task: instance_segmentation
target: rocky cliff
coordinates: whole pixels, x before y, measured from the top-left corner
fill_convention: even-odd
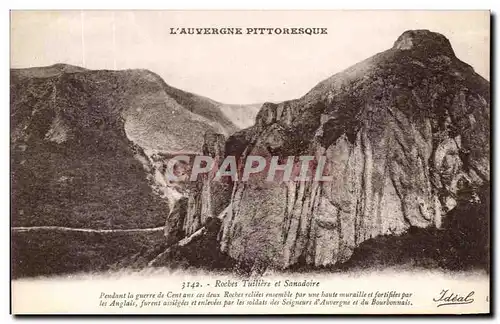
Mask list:
[[[419,254],[428,263],[460,268],[465,264],[486,261],[475,256],[488,256],[489,233],[490,139],[490,85],[468,65],[457,58],[448,40],[442,35],[425,30],[403,32],[391,48],[321,82],[301,98],[280,103],[263,103],[251,127],[240,130],[234,125],[248,125],[254,106],[247,111],[240,106],[226,105],[169,86],[155,74],[145,70],[95,71],[64,65],[11,71],[11,146],[12,226],[55,226],[96,229],[137,229],[165,226],[143,234],[111,233],[75,234],[44,229],[42,236],[32,231],[13,235],[14,270],[21,275],[49,274],[135,265],[171,265],[176,262],[202,266],[236,269],[251,269],[338,266],[381,262],[386,259],[395,264]],[[290,156],[326,157],[325,172],[333,181],[266,181],[259,173],[246,182],[214,181],[213,175],[201,174],[195,182],[179,183],[168,181],[165,174],[167,160],[179,153],[193,157],[199,154],[209,155],[220,163],[226,156],[235,156],[243,162],[249,155],[279,156],[282,164]],[[32,253],[34,241],[39,242],[36,253]],[[41,270],[37,267],[44,260],[49,260]],[[191,165],[182,165],[188,173]]]
[[[446,229],[448,216],[455,208],[463,190],[467,188],[470,200],[478,200],[477,189],[489,187],[490,133],[490,101],[489,82],[474,72],[473,68],[456,57],[449,41],[442,35],[425,30],[404,32],[389,50],[378,54],[322,82],[301,98],[276,104],[266,102],[258,113],[255,125],[230,136],[226,143],[225,154],[244,158],[250,155],[271,156],[327,156],[326,171],[334,181],[266,182],[260,177],[253,177],[247,182],[233,183],[227,207],[203,212],[203,205],[222,199],[210,197],[210,179],[204,179],[196,195],[189,198],[188,208],[197,210],[188,212],[183,224],[185,235],[203,227],[203,215],[223,219],[218,238],[221,251],[240,263],[286,268],[297,265],[330,266],[348,261],[356,250],[364,241],[383,236],[400,236],[414,228]]]

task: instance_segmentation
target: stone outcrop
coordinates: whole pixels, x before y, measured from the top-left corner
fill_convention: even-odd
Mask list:
[[[173,243],[178,241],[184,236],[190,236],[204,226],[210,219],[218,217],[228,204],[232,187],[232,183],[225,181],[212,181],[215,173],[203,173],[198,176],[198,180],[193,182],[189,182],[187,192],[187,198],[181,198],[177,203],[172,212],[167,218],[165,230],[165,234],[169,243]],[[224,135],[212,132],[207,132],[204,136],[204,140],[201,153],[205,156],[209,156],[215,161],[218,167],[225,156],[225,139]],[[178,233],[182,233],[181,237]]]
[[[264,157],[297,155],[326,156],[328,175],[333,176],[333,182],[312,181],[269,183],[258,177],[234,184],[219,236],[222,251],[238,261],[285,268],[298,264],[321,266],[334,265],[348,260],[356,247],[368,239],[383,235],[400,235],[412,227],[424,228],[431,227],[442,228],[447,214],[456,207],[457,196],[464,186],[475,188],[489,184],[489,144],[490,104],[489,83],[474,72],[472,68],[455,57],[449,41],[442,35],[422,30],[405,32],[395,43],[394,47],[354,66],[322,82],[301,98],[277,104],[264,103],[253,127],[231,135],[226,144],[226,151],[240,156],[259,155]]]

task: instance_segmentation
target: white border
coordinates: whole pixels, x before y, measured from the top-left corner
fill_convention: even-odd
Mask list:
[[[497,14],[499,1],[461,1],[439,2],[435,0],[405,1],[365,1],[353,0],[341,2],[331,2],[316,0],[299,1],[295,0],[275,2],[269,0],[223,1],[196,1],[192,0],[182,1],[157,1],[147,0],[135,1],[125,0],[112,2],[99,0],[73,1],[47,1],[3,1],[0,17],[1,27],[0,32],[1,42],[4,46],[4,50],[0,52],[3,70],[1,91],[3,106],[3,110],[0,120],[0,130],[3,134],[0,138],[0,143],[2,178],[0,185],[0,199],[4,212],[4,233],[2,254],[4,260],[1,274],[2,292],[1,304],[3,317],[2,322],[10,322],[14,320],[13,316],[8,315],[10,300],[9,264],[10,260],[9,249],[9,241],[10,213],[9,206],[10,196],[9,185],[10,181],[9,166],[9,123],[10,119],[9,110],[9,9],[141,9],[145,10],[150,9],[240,9],[266,10],[275,9],[401,9],[405,10],[414,9],[456,9],[460,10],[471,9],[492,9],[493,14]],[[284,320],[291,322],[310,319],[300,319],[288,318],[284,319],[270,318],[262,318],[258,321],[268,322],[278,320]],[[329,318],[328,321],[353,322],[364,320],[363,318],[350,319],[340,318]],[[165,317],[158,320],[191,322],[195,319],[177,319]],[[492,144],[499,141],[498,132],[492,127]],[[37,322],[53,323],[54,318],[36,319]],[[493,248],[494,260],[498,260],[498,251],[496,243]],[[500,221],[496,220],[493,232],[500,233],[499,226]],[[145,318],[135,318],[127,322],[142,323]],[[442,321],[442,318],[425,318],[424,321]],[[491,95],[499,93],[496,81]],[[493,201],[500,201],[500,195],[496,190]],[[495,154],[495,162],[494,169],[498,169],[498,154]],[[492,64],[493,68],[497,66],[498,60],[495,55]],[[498,125],[498,113],[495,113],[494,125]],[[494,37],[494,44],[498,43],[498,36],[495,30]],[[102,322],[108,319],[87,319]],[[59,322],[69,322],[70,318],[65,318]],[[497,53],[495,46],[491,53]],[[409,319],[397,319],[397,321],[405,321]],[[218,318],[212,318],[211,321],[218,321]],[[465,321],[473,321],[473,318],[469,318]],[[493,309],[497,309],[497,301]],[[387,318],[379,318],[384,322]],[[496,219],[496,214],[491,217]],[[497,178],[495,173],[494,182]],[[495,301],[499,300],[496,295]]]

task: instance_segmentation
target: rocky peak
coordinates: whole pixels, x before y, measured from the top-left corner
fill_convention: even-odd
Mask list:
[[[396,41],[393,46],[393,49],[402,50],[421,50],[427,55],[431,56],[438,55],[444,55],[454,57],[455,55],[449,40],[441,34],[427,30],[408,30],[403,33]]]
[[[347,262],[358,247],[366,241],[379,237],[404,235],[412,228],[439,228],[447,231],[448,214],[458,206],[457,200],[463,190],[461,183],[477,188],[489,182],[489,151],[487,126],[489,122],[489,84],[456,58],[450,43],[443,35],[425,30],[404,31],[390,50],[378,54],[323,81],[301,98],[281,103],[267,103],[263,105],[252,130],[238,133],[226,145],[226,151],[231,151],[233,143],[247,147],[237,148],[243,155],[326,156],[325,171],[333,180],[321,183],[316,181],[277,183],[234,183],[232,194],[223,223],[220,242],[221,250],[233,259],[251,264],[265,264],[280,268],[286,268],[302,264],[317,266],[330,266]]]

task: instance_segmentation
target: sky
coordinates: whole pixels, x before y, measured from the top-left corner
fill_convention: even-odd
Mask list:
[[[392,47],[398,36],[408,29],[428,29],[445,35],[450,41],[458,58],[472,66],[477,72],[489,81],[490,16],[488,11],[106,11],[15,11],[11,12],[11,68],[19,68],[66,63],[92,69],[148,69],[158,74],[169,84],[175,87],[202,95],[223,103],[242,104],[283,101],[300,97],[322,80],[360,61]],[[303,27],[328,28],[328,35],[170,35],[170,27],[239,27],[243,28],[262,27]]]

